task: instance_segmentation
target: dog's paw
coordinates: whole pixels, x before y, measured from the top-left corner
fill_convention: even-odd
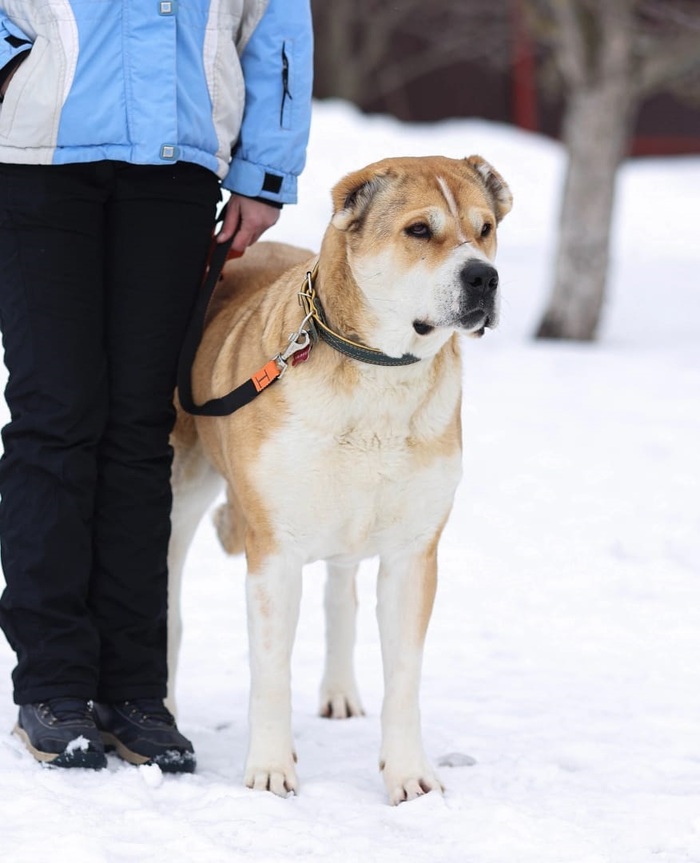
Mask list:
[[[325,718],[336,719],[343,719],[365,715],[357,690],[354,686],[343,688],[333,688],[322,686],[320,696],[319,715]]]
[[[432,791],[444,792],[444,788],[438,776],[427,761],[424,760],[413,768],[395,763],[385,762],[380,763],[380,768],[382,772],[390,803],[395,805],[418,798]]]
[[[288,763],[262,764],[258,762],[249,762],[246,766],[244,779],[246,787],[260,791],[270,791],[280,797],[287,797],[297,793],[298,781],[292,757]]]

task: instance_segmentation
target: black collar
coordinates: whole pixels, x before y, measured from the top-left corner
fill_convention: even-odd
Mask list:
[[[313,328],[315,334],[335,350],[355,360],[370,364],[385,366],[399,366],[412,364],[417,362],[421,359],[411,354],[405,354],[400,357],[392,357],[377,349],[353,341],[337,333],[329,327],[323,308],[316,294],[314,286],[318,272],[318,262],[311,271],[307,272],[305,280],[299,293],[299,297],[307,319]]]

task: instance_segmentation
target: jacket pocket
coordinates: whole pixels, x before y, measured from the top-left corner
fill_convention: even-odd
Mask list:
[[[60,110],[58,89],[61,76],[57,58],[52,59],[48,40],[39,35],[26,58],[17,69],[7,88],[0,112],[0,138],[11,146],[32,148],[51,146],[55,144],[56,132]]]

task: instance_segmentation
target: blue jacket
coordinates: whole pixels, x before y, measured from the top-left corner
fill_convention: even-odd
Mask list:
[[[309,0],[0,0],[0,70],[23,52],[27,56],[17,68],[0,107],[0,163],[59,164],[111,159],[140,164],[160,164],[180,160],[194,162],[214,171],[229,190],[282,203],[295,202],[297,177],[303,168],[310,121],[312,70],[312,34]]]

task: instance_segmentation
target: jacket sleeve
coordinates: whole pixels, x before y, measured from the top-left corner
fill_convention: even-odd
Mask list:
[[[313,35],[309,0],[269,0],[265,14],[253,32],[241,55],[241,62],[245,83],[246,101],[242,124],[229,171],[222,184],[227,189],[246,196],[265,199],[278,204],[295,203],[297,199],[297,178],[304,166],[310,126],[313,68]]]
[[[8,17],[5,13],[0,10],[0,86],[6,78],[32,46],[32,42]]]

